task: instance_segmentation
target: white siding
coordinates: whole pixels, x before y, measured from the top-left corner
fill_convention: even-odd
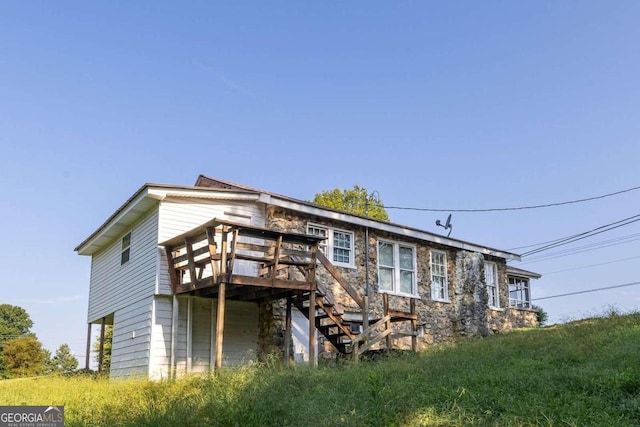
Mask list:
[[[124,376],[139,375],[147,376],[148,372],[153,297],[151,296],[134,303],[125,308],[115,311],[114,316],[112,349],[110,375],[115,378]]]
[[[192,199],[166,199],[161,202],[159,212],[159,223],[158,242],[162,242],[192,229],[214,218],[223,218],[227,220],[241,223],[250,222],[251,225],[263,227],[265,223],[263,207],[254,202],[246,202]],[[171,295],[170,285],[165,254],[161,252],[159,274],[156,293],[163,295]]]
[[[212,327],[215,323],[212,319],[212,308],[211,299],[197,298],[193,298],[193,304],[192,319],[193,323],[192,330],[192,372],[207,372],[210,366],[211,346],[211,335]]]
[[[192,297],[179,297],[179,318],[177,334],[178,338],[176,346],[176,371],[181,375],[187,372],[187,337],[188,299],[192,298],[192,372],[207,372],[210,368],[210,356],[212,349],[211,331],[215,331],[217,300]],[[225,329],[223,347],[223,366],[233,366],[251,363],[257,359],[258,325],[258,305],[254,303],[231,301],[226,301]],[[168,378],[170,370],[172,308],[172,299],[168,297],[155,296],[155,318],[153,322],[153,339],[151,356],[152,364],[149,372],[152,379]],[[215,351],[215,340],[213,344]]]
[[[88,322],[94,322],[103,317],[129,306],[145,297],[154,295],[156,279],[158,220],[158,211],[157,206],[147,215],[130,229],[131,235],[130,260],[121,266],[121,235],[105,249],[92,257],[88,314]]]
[[[294,356],[294,360],[296,363],[307,362],[309,361],[309,321],[304,314],[294,307],[292,310],[292,335]],[[318,340],[318,335],[316,330],[316,342],[315,351],[316,349],[315,357],[317,361],[319,345],[317,344]]]
[[[170,374],[170,369],[172,322],[172,297],[166,297],[156,296],[154,302],[154,316],[152,326],[152,334],[149,375],[151,379],[162,379],[169,378]]]
[[[223,366],[233,366],[247,364],[257,360],[258,324],[258,306],[256,303],[232,301],[227,301],[225,309],[226,316],[223,343]]]

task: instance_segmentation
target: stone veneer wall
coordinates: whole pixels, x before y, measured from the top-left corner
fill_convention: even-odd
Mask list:
[[[419,349],[438,342],[454,341],[466,337],[486,336],[492,333],[517,327],[537,325],[535,312],[506,308],[491,311],[487,306],[488,297],[484,277],[484,258],[482,254],[459,250],[447,246],[406,238],[370,228],[369,254],[370,308],[372,318],[383,317],[382,295],[377,292],[377,243],[379,238],[411,244],[416,247],[416,270],[418,289],[416,304],[418,323],[425,333],[417,339]],[[355,227],[351,224],[333,221],[280,208],[268,206],[266,217],[266,227],[278,231],[306,233],[308,222],[354,232],[355,268],[337,267],[345,279],[362,294],[365,286],[365,230],[361,227]],[[261,322],[266,321],[269,326],[261,326],[261,350],[267,352],[279,348],[278,353],[282,354],[284,327],[284,303],[279,301],[270,309],[261,310]],[[434,301],[431,297],[430,249],[435,249],[446,252],[449,302]],[[344,306],[346,312],[359,313],[360,309],[341,287],[321,266],[315,276],[328,284],[336,300]],[[496,263],[498,268],[499,299],[501,308],[508,305],[508,287],[505,261],[499,258],[487,257],[491,261]],[[410,298],[393,295],[389,295],[389,305],[391,309],[409,311]],[[411,337],[393,338],[393,345],[397,348],[411,348]],[[410,331],[410,322],[393,323],[394,332]]]
[[[482,254],[464,251],[460,251],[456,259],[455,298],[455,318],[454,331],[457,336],[487,336],[490,332],[488,321],[488,295],[484,275],[484,258]]]

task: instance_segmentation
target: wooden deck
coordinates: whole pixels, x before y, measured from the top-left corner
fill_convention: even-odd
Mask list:
[[[343,320],[344,308],[336,301],[327,284],[317,280],[316,272],[319,267],[325,269],[362,312],[364,307],[363,298],[355,288],[345,280],[336,267],[318,249],[323,237],[294,233],[282,232],[214,218],[210,221],[160,244],[165,250],[173,295],[194,295],[218,299],[215,368],[221,368],[225,299],[258,302],[287,299],[285,341],[285,359],[289,360],[291,332],[291,309],[293,305],[309,319],[309,353],[315,354],[315,334],[316,328],[340,353],[353,353],[356,358],[374,344],[386,338],[387,348],[391,348],[391,322],[410,321],[413,327],[412,346],[415,350],[417,319],[414,302],[409,313],[390,309],[387,294],[382,294],[385,316],[381,319],[368,319],[374,324],[361,334],[353,331],[349,325],[357,322]]]

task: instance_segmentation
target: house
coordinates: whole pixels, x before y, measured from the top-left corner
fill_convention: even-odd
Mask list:
[[[92,256],[88,313],[87,355],[93,326],[113,326],[110,376],[140,375],[155,379],[251,362],[273,354],[286,360],[314,362],[319,358],[340,354],[358,355],[371,348],[401,348],[417,350],[439,342],[452,341],[537,324],[536,312],[531,309],[530,280],[541,276],[506,265],[508,260],[520,260],[517,254],[416,229],[321,207],[304,201],[201,175],[194,186],[145,184],[75,249],[80,255]]]

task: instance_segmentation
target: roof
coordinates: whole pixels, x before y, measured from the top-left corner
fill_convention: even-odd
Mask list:
[[[75,251],[82,255],[92,255],[117,238],[158,204],[167,197],[181,197],[226,200],[241,200],[258,202],[328,219],[352,224],[358,226],[371,228],[407,238],[425,241],[511,260],[520,260],[520,256],[514,253],[436,234],[431,232],[390,222],[382,221],[322,206],[309,202],[202,175],[200,175],[194,186],[185,186],[147,183],[140,188],[99,227],[76,247]]]
[[[541,278],[541,274],[522,269],[514,267],[510,265],[507,265],[507,274],[510,275],[519,276],[537,279]]]
[[[258,200],[259,193],[240,190],[232,190],[219,188],[215,190],[192,186],[185,186],[150,183],[146,183],[141,187],[128,199],[100,226],[74,249],[81,255],[92,255],[119,236],[147,213],[162,200],[168,197],[183,197],[213,199]]]
[[[367,227],[385,231],[395,234],[463,249],[513,260],[520,260],[520,256],[514,253],[436,234],[431,232],[390,222],[378,220],[355,214],[322,206],[309,202],[227,181],[200,174],[197,179],[195,185],[201,187],[224,189],[232,189],[244,191],[259,192],[262,196],[261,201],[294,210]]]

